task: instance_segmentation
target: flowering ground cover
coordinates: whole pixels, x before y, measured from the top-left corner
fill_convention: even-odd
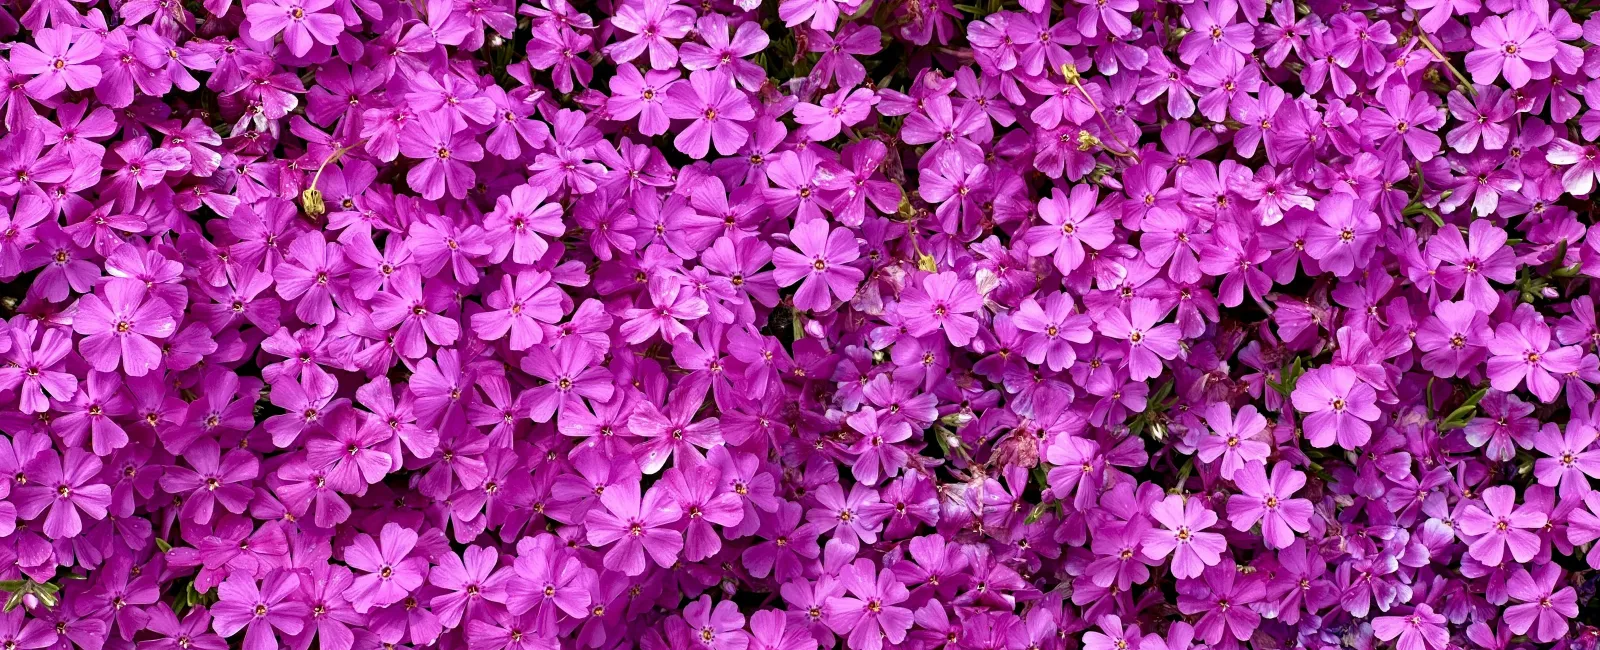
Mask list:
[[[1290,650],[1594,650],[1600,643],[1600,404],[1600,227],[1591,198],[1600,171],[1600,15],[1588,0],[695,0],[11,0],[0,19],[0,649],[387,650],[435,647],[470,650]]]

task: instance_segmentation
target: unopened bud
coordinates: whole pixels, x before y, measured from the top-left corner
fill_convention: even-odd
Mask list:
[[[1080,130],[1077,138],[1078,142],[1078,150],[1086,152],[1101,146],[1101,142],[1097,137],[1085,130]]]
[[[326,207],[324,203],[323,196],[319,190],[313,188],[304,190],[301,194],[301,202],[303,211],[309,218],[318,219],[326,214]]]
[[[1067,84],[1076,84],[1080,79],[1079,71],[1074,63],[1069,62],[1061,64],[1061,71]]]

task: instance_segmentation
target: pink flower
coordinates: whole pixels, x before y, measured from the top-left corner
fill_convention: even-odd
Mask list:
[[[337,43],[340,35],[344,32],[344,22],[337,14],[320,12],[334,4],[333,0],[260,0],[244,6],[244,12],[250,24],[249,35],[256,40],[269,42],[281,32],[285,44],[296,57],[305,56],[316,43],[330,46]]]
[[[565,314],[562,307],[563,295],[559,289],[549,285],[550,274],[540,271],[527,271],[514,275],[502,275],[499,289],[486,296],[485,305],[492,310],[474,314],[471,319],[474,332],[485,341],[495,341],[510,335],[508,343],[512,350],[524,350],[543,341],[543,324],[555,324]]]
[[[1305,475],[1281,461],[1273,465],[1270,483],[1262,461],[1247,463],[1234,478],[1242,494],[1230,496],[1227,505],[1228,515],[1235,530],[1246,531],[1260,521],[1265,545],[1271,549],[1285,549],[1295,541],[1294,533],[1307,533],[1310,529],[1310,521],[1313,514],[1313,503],[1307,499],[1290,497],[1305,485]]]
[[[885,639],[891,644],[902,644],[914,622],[911,610],[897,605],[909,599],[909,592],[892,571],[877,572],[871,560],[861,557],[840,571],[839,581],[850,596],[828,598],[826,605],[826,624],[836,633],[846,636],[850,650],[882,650]]]
[[[1209,406],[1203,415],[1212,434],[1201,438],[1197,455],[1201,461],[1210,463],[1221,457],[1220,474],[1225,479],[1234,481],[1236,473],[1252,461],[1264,461],[1272,453],[1272,445],[1260,439],[1267,426],[1267,421],[1252,404],[1240,408],[1235,419],[1228,404],[1219,402]]]
[[[1506,608],[1503,618],[1513,634],[1533,633],[1528,636],[1540,643],[1551,643],[1565,636],[1569,629],[1568,621],[1579,616],[1578,596],[1572,585],[1556,589],[1562,582],[1562,568],[1554,562],[1537,566],[1531,575],[1526,567],[1518,567],[1507,582],[1506,589],[1510,596],[1521,603]]]
[[[1511,88],[1520,88],[1526,85],[1533,75],[1530,63],[1545,63],[1556,57],[1557,41],[1547,30],[1541,29],[1534,12],[1518,8],[1505,16],[1489,15],[1473,27],[1472,38],[1479,48],[1466,55],[1467,72],[1471,74],[1475,83],[1486,85],[1492,84],[1503,72]]]
[[[1530,305],[1522,304],[1509,321],[1501,323],[1495,328],[1495,337],[1488,342],[1490,356],[1487,365],[1487,372],[1492,386],[1499,391],[1514,391],[1526,381],[1529,390],[1543,402],[1552,402],[1560,392],[1561,386],[1558,376],[1577,370],[1582,351],[1576,347],[1552,347],[1551,332],[1542,315],[1532,310]]]
[[[961,278],[953,271],[923,275],[920,287],[910,286],[902,295],[898,308],[914,336],[922,336],[942,330],[952,345],[964,346],[978,333],[979,323],[969,314],[981,310],[983,300],[974,284]]]
[[[860,436],[851,449],[857,456],[851,468],[856,479],[867,485],[877,484],[880,478],[893,478],[904,465],[908,457],[908,452],[896,445],[912,437],[913,432],[911,426],[901,419],[880,419],[878,410],[868,407],[847,416],[846,423]]]
[[[429,562],[422,556],[410,556],[418,538],[415,531],[391,522],[385,524],[376,543],[370,534],[360,534],[344,550],[344,560],[351,568],[366,572],[356,577],[344,595],[350,599],[357,612],[365,613],[374,608],[387,606],[401,601],[409,594],[423,584]]]
[[[399,141],[400,153],[421,161],[407,172],[406,179],[409,186],[429,199],[440,199],[448,192],[454,199],[462,199],[474,184],[475,173],[469,163],[483,160],[483,148],[468,130],[456,131],[447,117],[438,112],[430,112],[422,115],[410,126],[401,131]]]
[[[1307,438],[1314,447],[1327,447],[1337,442],[1341,448],[1354,450],[1367,443],[1371,436],[1370,422],[1375,421],[1382,415],[1376,404],[1377,396],[1373,388],[1360,380],[1354,370],[1344,366],[1327,366],[1312,370],[1299,377],[1291,397],[1295,409],[1306,415],[1304,426]]]
[[[1063,274],[1069,274],[1081,266],[1085,258],[1084,246],[1100,251],[1113,242],[1114,224],[1107,213],[1096,211],[1097,191],[1092,184],[1078,184],[1073,187],[1070,197],[1055,187],[1050,198],[1040,200],[1038,210],[1043,224],[1029,228],[1023,238],[1028,246],[1028,254],[1036,256],[1054,254],[1055,267]]]
[[[832,304],[831,296],[847,302],[855,296],[857,286],[864,277],[864,272],[849,265],[860,257],[859,248],[852,231],[846,228],[830,229],[828,221],[818,219],[798,224],[789,233],[790,240],[799,251],[781,247],[773,253],[774,277],[781,287],[802,283],[794,298],[796,308],[820,312],[827,311]]]
[[[602,508],[591,509],[586,516],[587,542],[597,547],[612,545],[603,558],[605,568],[631,576],[641,575],[646,569],[645,554],[662,567],[670,567],[675,563],[684,544],[682,534],[666,527],[682,518],[683,512],[677,504],[663,493],[663,488],[652,486],[641,498],[639,483],[634,482],[607,488],[600,498]]]
[[[690,8],[664,0],[642,0],[636,3],[622,3],[610,20],[617,29],[634,35],[609,46],[607,51],[617,63],[625,63],[633,60],[648,49],[652,68],[658,70],[674,68],[678,61],[678,50],[668,39],[683,38],[693,26],[695,13]]]
[[[1218,521],[1216,515],[1197,498],[1169,494],[1165,499],[1150,506],[1150,513],[1165,529],[1152,529],[1144,532],[1143,551],[1148,558],[1159,560],[1171,555],[1173,575],[1178,578],[1198,578],[1206,568],[1220,562],[1221,553],[1228,547],[1224,537],[1218,533],[1204,532]]]
[[[1101,333],[1112,338],[1126,341],[1128,346],[1127,365],[1132,380],[1141,381],[1159,376],[1164,368],[1161,359],[1173,359],[1181,352],[1179,326],[1173,323],[1156,324],[1165,318],[1167,311],[1155,300],[1147,298],[1136,298],[1129,303],[1126,313],[1121,309],[1112,309],[1105,312],[1098,326]]]
[[[675,84],[667,91],[666,114],[672,118],[694,120],[674,138],[674,146],[681,152],[693,158],[704,158],[714,141],[718,154],[725,156],[736,153],[749,138],[749,131],[740,122],[751,120],[756,115],[744,93],[737,88],[730,74],[719,70],[696,70],[691,73],[688,82]]]
[[[819,104],[801,103],[794,107],[795,121],[806,126],[806,134],[810,139],[820,142],[831,140],[845,127],[857,124],[870,117],[872,107],[879,101],[872,89],[861,88],[852,90],[842,89],[824,96]]]
[[[65,89],[80,91],[95,87],[101,81],[101,68],[94,62],[103,49],[103,39],[89,30],[79,30],[65,25],[37,30],[32,35],[32,44],[24,40],[15,43],[10,53],[11,68],[17,73],[36,76],[27,82],[25,88],[31,96],[42,99],[51,98]]]
[[[267,574],[258,589],[256,580],[245,573],[235,573],[220,585],[217,592],[220,599],[211,609],[214,631],[225,637],[233,636],[242,629],[246,632],[242,645],[243,650],[274,650],[281,647],[276,632],[292,635],[300,634],[312,609],[304,603],[290,597],[299,587],[299,575],[291,572],[277,571]]]
[[[113,279],[102,285],[98,293],[84,296],[78,303],[78,313],[73,322],[74,331],[85,336],[80,343],[80,350],[85,360],[102,372],[111,372],[121,367],[129,376],[140,377],[160,367],[162,362],[162,350],[151,338],[166,338],[174,333],[176,326],[169,304],[147,294],[144,283],[129,279]]]
[[[1397,650],[1444,650],[1449,644],[1449,633],[1445,627],[1446,619],[1444,615],[1436,613],[1430,605],[1421,602],[1409,615],[1376,617],[1372,622],[1373,634],[1379,639],[1385,641],[1399,640],[1396,644]]]
[[[1538,534],[1530,532],[1546,525],[1547,516],[1532,505],[1515,506],[1516,489],[1506,484],[1485,489],[1482,496],[1485,509],[1475,504],[1468,506],[1459,519],[1458,531],[1464,541],[1470,541],[1469,551],[1473,558],[1488,566],[1495,566],[1501,563],[1506,549],[1510,549],[1512,558],[1519,563],[1530,562],[1538,551],[1540,544]]]
[[[26,468],[27,483],[16,488],[13,495],[17,515],[28,520],[48,510],[43,526],[43,533],[53,539],[65,539],[75,537],[84,529],[79,510],[97,520],[104,518],[112,501],[111,487],[97,481],[102,465],[100,458],[80,449],[72,448],[67,450],[64,458],[52,450],[46,451]]]

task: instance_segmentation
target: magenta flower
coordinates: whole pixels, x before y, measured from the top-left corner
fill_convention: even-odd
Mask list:
[[[1446,227],[1428,241],[1428,253],[1446,264],[1439,268],[1437,281],[1447,290],[1440,297],[1452,297],[1456,289],[1465,285],[1465,300],[1484,312],[1491,312],[1499,303],[1500,297],[1489,284],[1490,279],[1506,285],[1514,283],[1516,273],[1515,255],[1505,244],[1507,239],[1505,232],[1486,219],[1474,220],[1470,227],[1470,244],[1464,238],[1456,227]]]
[[[1266,418],[1260,415],[1255,406],[1247,405],[1240,408],[1236,417],[1226,403],[1214,403],[1202,414],[1212,434],[1201,438],[1197,455],[1200,460],[1208,463],[1223,459],[1218,471],[1224,479],[1234,480],[1237,472],[1253,461],[1265,461],[1272,451],[1271,445],[1260,439],[1267,426]]]
[[[1466,55],[1466,68],[1475,83],[1487,85],[1494,83],[1503,72],[1507,82],[1513,88],[1522,88],[1534,76],[1530,64],[1548,63],[1557,53],[1557,41],[1548,31],[1541,29],[1533,11],[1515,10],[1504,16],[1490,15],[1472,28],[1472,39],[1479,47]]]
[[[190,446],[184,457],[193,469],[175,465],[167,468],[161,479],[161,487],[170,493],[185,495],[181,516],[185,519],[203,525],[212,522],[214,505],[219,504],[229,512],[236,514],[243,513],[253,494],[250,486],[240,484],[256,478],[259,472],[259,462],[252,453],[231,448],[226,455],[220,454],[216,445],[207,440],[203,443]]]
[[[246,634],[241,646],[247,650],[271,650],[280,647],[277,632],[289,635],[299,634],[312,613],[311,607],[297,599],[289,597],[299,588],[300,577],[292,572],[269,572],[258,587],[256,579],[242,573],[235,573],[217,587],[217,594],[220,599],[211,609],[214,631],[225,637],[230,637],[244,629]]]
[[[330,46],[336,44],[345,27],[344,22],[337,14],[321,12],[333,5],[333,0],[260,0],[244,5],[244,12],[250,24],[249,33],[254,40],[269,42],[281,33],[285,44],[296,57],[305,56],[316,43]]]
[[[1380,229],[1380,223],[1367,202],[1343,193],[1333,193],[1322,199],[1315,210],[1320,221],[1312,226],[1303,245],[1305,250],[1317,261],[1323,270],[1342,276],[1353,272],[1357,260],[1368,258],[1376,243],[1375,235]]]
[[[631,61],[648,50],[652,69],[659,70],[668,69],[676,66],[678,59],[678,49],[668,40],[683,38],[694,25],[694,12],[687,7],[663,0],[643,0],[637,3],[626,3],[619,6],[611,20],[615,28],[634,35],[611,46],[606,50],[618,64]]]
[[[10,53],[11,69],[16,73],[35,76],[27,82],[25,87],[29,95],[41,99],[50,99],[65,89],[80,91],[96,87],[102,76],[101,68],[94,63],[104,47],[101,37],[88,30],[79,30],[67,25],[36,30],[32,35],[31,43],[25,40],[15,43]]]
[[[727,529],[739,525],[745,514],[740,496],[734,492],[721,490],[720,474],[715,468],[688,462],[665,472],[661,481],[688,521],[685,536],[684,556],[687,561],[698,562],[718,554],[723,546],[721,534],[713,528],[713,524]]]
[[[1113,241],[1113,223],[1108,215],[1095,209],[1099,194],[1093,185],[1081,184],[1073,187],[1070,197],[1058,188],[1052,189],[1052,196],[1039,202],[1039,215],[1045,223],[1027,230],[1024,238],[1030,255],[1040,256],[1054,254],[1055,267],[1063,274],[1071,273],[1083,264],[1085,258],[1084,247],[1096,250],[1103,249]]]
[[[374,326],[386,330],[398,327],[393,343],[396,351],[405,358],[416,359],[425,355],[428,341],[442,346],[453,344],[460,333],[459,323],[438,313],[449,303],[450,297],[437,291],[425,291],[420,274],[410,266],[395,272],[387,291],[377,293],[373,299],[371,319]]]
[[[598,547],[611,545],[603,560],[605,568],[631,576],[639,575],[646,570],[646,553],[659,567],[673,566],[684,546],[682,533],[666,527],[682,518],[683,513],[679,506],[658,487],[650,487],[641,500],[639,483],[633,482],[606,489],[599,499],[603,508],[591,509],[586,516],[587,542]]]
[[[1489,566],[1500,564],[1508,548],[1515,562],[1522,563],[1530,561],[1538,551],[1540,543],[1537,534],[1530,531],[1544,527],[1548,516],[1531,505],[1516,506],[1516,490],[1513,486],[1500,485],[1483,490],[1482,496],[1484,507],[1470,504],[1460,516],[1458,531],[1463,540],[1470,542],[1469,551],[1473,558]]]
[[[80,343],[80,351],[86,361],[102,372],[112,372],[120,368],[130,376],[141,377],[162,365],[161,349],[151,338],[162,339],[172,335],[177,328],[169,304],[148,294],[143,283],[125,279],[114,279],[103,284],[98,293],[86,295],[79,300],[77,317],[73,321],[73,330],[86,336]]]
[[[423,113],[414,124],[401,131],[398,150],[404,155],[421,161],[406,174],[407,185],[429,199],[440,199],[447,193],[453,198],[462,200],[474,183],[475,174],[470,163],[483,160],[483,147],[466,131],[455,131],[448,118],[438,112]]]
[[[25,414],[42,413],[49,409],[51,400],[65,402],[73,398],[80,384],[75,376],[63,370],[61,364],[71,352],[70,336],[57,329],[45,328],[34,322],[20,322],[16,325],[0,329],[0,339],[7,339],[0,347],[11,351],[5,355],[7,363],[0,367],[0,389],[17,391],[19,410]]]
[[[1589,478],[1600,478],[1600,449],[1592,449],[1593,443],[1600,438],[1600,431],[1591,425],[1572,421],[1565,428],[1564,434],[1554,423],[1546,423],[1534,439],[1534,447],[1546,456],[1535,460],[1534,474],[1540,484],[1549,487],[1558,487],[1561,498],[1582,498],[1590,492]]]
[[[680,72],[676,70],[654,70],[641,74],[631,62],[618,66],[617,76],[612,79],[607,107],[613,119],[625,121],[638,117],[639,133],[646,136],[662,135],[670,131],[670,120],[665,107],[669,91],[679,83]]]
[[[857,560],[841,569],[839,581],[849,595],[829,598],[826,604],[826,624],[836,633],[846,636],[848,645],[852,650],[882,650],[885,641],[891,644],[899,644],[905,640],[907,632],[914,624],[911,610],[897,605],[908,600],[909,592],[890,570],[877,571],[870,560],[862,558]]]
[[[1371,437],[1371,422],[1377,421],[1381,414],[1377,406],[1377,396],[1372,387],[1359,379],[1355,371],[1343,366],[1328,366],[1309,371],[1298,379],[1291,397],[1295,409],[1305,414],[1304,427],[1308,441],[1315,447],[1327,447],[1337,443],[1340,447],[1353,450],[1365,445]]]
[[[677,83],[666,91],[667,100],[664,106],[668,117],[694,120],[674,138],[674,146],[681,152],[693,158],[704,158],[714,141],[718,154],[725,156],[736,153],[750,137],[748,129],[740,123],[755,118],[755,112],[747,98],[735,85],[731,74],[718,70],[696,70],[691,73],[687,83]]]
[[[968,314],[978,311],[982,306],[982,298],[972,284],[959,278],[956,273],[947,271],[923,276],[920,287],[909,287],[902,296],[898,308],[913,336],[921,336],[942,331],[953,345],[964,346],[978,333],[978,321]]]
[[[903,420],[891,419],[881,419],[877,410],[870,408],[863,409],[847,417],[846,422],[860,436],[850,450],[857,455],[852,467],[855,478],[868,485],[878,484],[880,478],[893,478],[904,465],[908,457],[908,453],[897,445],[911,437],[913,433],[911,426]]]
[[[1026,298],[1012,317],[1017,329],[1030,333],[1020,349],[1030,363],[1047,365],[1051,370],[1061,371],[1073,366],[1076,360],[1075,344],[1086,344],[1092,340],[1093,334],[1090,325],[1093,321],[1089,315],[1075,313],[1074,302],[1070,294],[1058,292],[1045,296],[1042,303],[1034,298]]]
[[[1305,485],[1305,475],[1283,462],[1273,464],[1270,482],[1263,461],[1255,461],[1245,465],[1234,478],[1242,494],[1230,496],[1227,505],[1228,516],[1236,530],[1247,531],[1258,522],[1261,523],[1263,539],[1269,549],[1287,549],[1295,540],[1294,533],[1308,533],[1314,506],[1309,499],[1290,498]]]
[[[1160,360],[1176,358],[1181,351],[1179,327],[1174,323],[1157,324],[1166,317],[1167,312],[1155,300],[1147,298],[1136,298],[1128,305],[1126,313],[1119,309],[1108,310],[1097,326],[1101,333],[1112,338],[1125,341],[1128,347],[1126,362],[1133,381],[1141,381],[1159,376],[1164,368]]]
[[[1150,559],[1160,560],[1172,555],[1172,573],[1179,578],[1195,578],[1200,576],[1208,566],[1216,565],[1227,545],[1222,535],[1205,531],[1217,522],[1217,516],[1197,498],[1188,498],[1178,495],[1168,495],[1165,499],[1149,506],[1150,515],[1165,528],[1147,530],[1144,535],[1142,552]]]
[[[20,482],[13,495],[17,516],[29,520],[48,510],[43,525],[43,532],[53,539],[64,539],[78,536],[84,530],[80,511],[97,520],[104,518],[112,501],[111,487],[97,481],[102,465],[101,459],[80,449],[67,449],[64,458],[53,451],[47,451],[26,467],[26,484]]]
[[[1525,567],[1518,567],[1507,581],[1506,588],[1510,596],[1521,603],[1506,608],[1504,615],[1505,622],[1513,634],[1527,634],[1539,643],[1551,643],[1567,635],[1570,620],[1578,616],[1579,610],[1577,593],[1572,586],[1557,588],[1562,582],[1562,570],[1557,564],[1543,564],[1536,567],[1532,575]]]
[[[356,611],[362,613],[399,602],[424,582],[428,563],[424,557],[410,556],[418,538],[416,532],[392,522],[384,525],[376,543],[370,534],[360,534],[344,550],[344,560],[350,567],[366,573],[356,576],[344,596],[350,599]]]
[[[869,117],[878,98],[870,88],[853,89],[846,88],[824,96],[818,104],[800,103],[794,107],[795,121],[807,127],[806,136],[818,142],[830,140],[839,134],[843,128],[857,124]]]
[[[682,321],[693,321],[706,316],[710,311],[706,300],[696,295],[679,279],[664,275],[658,275],[649,281],[649,293],[651,305],[627,309],[622,314],[624,321],[620,331],[629,344],[644,342],[659,332],[663,340],[671,342],[690,334],[690,330]]]
[[[544,272],[525,272],[514,275],[501,276],[500,289],[486,296],[485,305],[492,310],[472,315],[473,332],[486,341],[496,341],[509,335],[508,343],[512,350],[524,350],[543,341],[544,326],[556,323],[564,314],[561,291],[549,285],[550,275]]]
[[[1486,346],[1493,338],[1487,315],[1474,305],[1465,301],[1439,302],[1432,314],[1418,328],[1415,341],[1417,348],[1423,351],[1422,367],[1445,378],[1460,376],[1477,367],[1487,356]]]
[[[773,252],[774,278],[780,286],[790,286],[798,282],[802,284],[794,297],[795,307],[816,312],[824,312],[831,306],[833,297],[847,302],[856,296],[857,287],[864,277],[864,272],[849,265],[860,257],[859,247],[852,232],[846,228],[830,229],[826,220],[812,220],[796,225],[789,233],[790,240],[799,251],[781,247]]]
[[[1581,351],[1573,347],[1552,347],[1551,331],[1541,316],[1523,304],[1508,322],[1501,323],[1496,327],[1494,337],[1487,342],[1490,355],[1487,365],[1487,372],[1491,383],[1496,390],[1508,392],[1516,389],[1526,381],[1529,390],[1543,402],[1550,402],[1560,393],[1561,385],[1556,376],[1577,370]]]
[[[684,620],[699,643],[710,650],[745,650],[749,643],[749,638],[744,631],[745,618],[739,611],[738,605],[733,600],[721,600],[713,609],[710,596],[702,595],[699,599],[688,604],[683,611]]]
[[[1430,605],[1423,603],[1417,605],[1410,614],[1399,616],[1386,616],[1374,618],[1372,623],[1373,633],[1378,639],[1385,641],[1396,641],[1396,650],[1444,650],[1449,644],[1449,634],[1445,626],[1446,620],[1445,616],[1435,612]]]

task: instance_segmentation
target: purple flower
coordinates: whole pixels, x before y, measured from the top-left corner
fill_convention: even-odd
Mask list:
[[[1170,323],[1157,325],[1168,313],[1155,300],[1147,298],[1136,298],[1130,302],[1125,313],[1120,309],[1107,311],[1098,326],[1101,333],[1112,338],[1126,341],[1128,347],[1127,366],[1134,381],[1141,381],[1159,376],[1163,368],[1161,359],[1171,359],[1177,356],[1181,350],[1178,325]]]
[[[833,297],[847,302],[854,297],[865,274],[849,264],[860,258],[859,247],[849,229],[831,229],[825,220],[810,220],[796,225],[789,233],[790,239],[798,251],[782,247],[774,251],[774,278],[780,286],[790,286],[800,281],[801,285],[793,300],[797,308],[819,312],[826,311],[832,304]]]
[[[298,57],[306,55],[316,43],[330,46],[336,44],[340,35],[344,30],[344,22],[339,16],[321,11],[333,5],[333,0],[262,0],[244,5],[244,12],[250,24],[250,36],[256,40],[269,42],[281,33],[291,53]]]
[[[1506,589],[1510,596],[1521,603],[1506,608],[1503,618],[1513,634],[1533,633],[1528,636],[1542,643],[1552,642],[1566,635],[1569,629],[1569,620],[1579,615],[1577,592],[1570,585],[1557,590],[1562,578],[1562,569],[1554,564],[1544,564],[1537,567],[1531,575],[1526,568],[1517,568],[1507,582]]]
[[[278,632],[293,636],[300,633],[312,611],[308,605],[290,597],[299,585],[299,576],[286,572],[275,572],[267,574],[258,587],[256,580],[245,574],[235,573],[217,587],[219,600],[211,609],[214,630],[222,636],[230,637],[245,629],[242,647],[248,650],[269,650],[279,647]]]
[[[365,613],[374,608],[385,607],[399,602],[424,582],[428,563],[424,557],[410,556],[418,538],[415,531],[392,522],[384,525],[377,542],[368,534],[358,535],[352,543],[344,549],[345,562],[351,567],[364,573],[355,577],[343,596],[350,599],[357,612]]]
[[[1479,47],[1466,55],[1466,66],[1475,83],[1487,85],[1493,83],[1503,73],[1511,88],[1523,88],[1533,76],[1530,64],[1548,63],[1557,53],[1556,40],[1548,31],[1540,29],[1534,13],[1526,10],[1515,10],[1505,16],[1491,15],[1473,27],[1472,39]]]
[[[80,31],[68,25],[36,30],[32,35],[31,43],[24,41],[15,43],[10,53],[11,69],[18,74],[35,75],[24,87],[31,96],[42,99],[51,98],[65,89],[80,91],[96,87],[102,76],[101,68],[93,63],[103,49],[103,39],[87,30]]]
[[[1096,211],[1097,190],[1091,185],[1078,185],[1073,188],[1070,197],[1059,189],[1052,189],[1052,196],[1039,202],[1039,213],[1045,224],[1026,230],[1024,237],[1030,255],[1041,256],[1053,253],[1055,266],[1063,275],[1071,273],[1084,263],[1084,246],[1094,250],[1103,249],[1113,241],[1113,225],[1107,213]]]
[[[663,0],[643,0],[636,4],[621,4],[610,21],[617,29],[633,34],[630,38],[619,41],[608,48],[608,52],[617,63],[625,63],[633,60],[648,49],[652,69],[660,70],[674,67],[678,60],[678,49],[668,40],[684,37],[693,26],[694,14],[689,8]]]
[[[1344,449],[1357,449],[1368,442],[1371,436],[1370,423],[1376,421],[1382,413],[1377,406],[1377,396],[1372,387],[1359,379],[1355,371],[1343,366],[1329,366],[1312,370],[1299,377],[1291,397],[1295,409],[1305,414],[1304,427],[1308,441],[1315,447],[1327,447],[1336,443]]]
[[[1460,518],[1458,530],[1464,541],[1470,541],[1470,553],[1473,558],[1490,566],[1500,564],[1506,550],[1510,549],[1511,557],[1518,563],[1529,562],[1539,549],[1538,536],[1529,530],[1544,527],[1548,517],[1530,505],[1515,506],[1516,490],[1513,486],[1500,485],[1484,490],[1482,495],[1484,507],[1469,505]]]
[[[1305,485],[1305,475],[1282,462],[1273,464],[1270,483],[1262,461],[1247,463],[1234,478],[1242,494],[1230,496],[1227,505],[1228,516],[1236,530],[1247,531],[1259,521],[1261,525],[1263,538],[1268,548],[1281,549],[1289,547],[1295,540],[1294,533],[1308,533],[1313,510],[1312,502],[1305,498],[1289,498]]]
[[[151,338],[165,338],[175,333],[176,325],[168,303],[148,295],[142,283],[126,279],[114,279],[102,285],[98,293],[84,296],[78,303],[78,315],[73,321],[74,331],[85,336],[80,343],[80,352],[98,371],[109,372],[122,368],[129,376],[140,377],[161,366],[161,349]]]
[[[913,624],[912,610],[898,605],[909,598],[909,592],[891,571],[877,571],[871,560],[858,559],[840,571],[840,583],[849,595],[827,599],[826,623],[833,631],[847,637],[848,646],[853,650],[880,650],[886,641],[892,644],[902,643]]]
[[[1220,562],[1220,555],[1227,546],[1222,535],[1205,531],[1217,522],[1217,516],[1197,498],[1188,498],[1178,495],[1169,495],[1165,499],[1150,506],[1150,515],[1165,528],[1147,530],[1144,535],[1142,552],[1150,559],[1160,560],[1172,555],[1172,573],[1179,578],[1197,578],[1209,567]]]
[[[97,520],[104,518],[112,501],[110,487],[96,481],[103,465],[99,458],[87,452],[74,448],[67,450],[64,458],[53,451],[46,452],[25,468],[27,482],[16,487],[14,496],[17,516],[30,519],[48,510],[43,525],[43,532],[52,538],[61,539],[76,537],[84,530],[80,511]]]
[[[740,123],[754,118],[756,113],[743,93],[736,88],[731,74],[718,70],[696,70],[691,73],[687,83],[675,83],[666,92],[667,99],[664,106],[667,115],[675,119],[694,120],[674,138],[674,145],[681,152],[693,158],[704,158],[714,141],[718,154],[726,156],[737,152],[749,138],[749,130]]]
[[[1214,403],[1202,414],[1212,434],[1201,439],[1197,455],[1200,460],[1210,463],[1222,458],[1219,474],[1225,479],[1234,481],[1236,473],[1254,461],[1265,461],[1272,451],[1271,445],[1259,439],[1267,426],[1266,420],[1252,404],[1240,408],[1236,418],[1226,403]]]
[[[646,552],[659,566],[668,567],[675,562],[684,545],[682,533],[665,527],[682,518],[683,512],[675,502],[664,494],[662,488],[652,487],[641,497],[639,484],[635,482],[608,488],[600,498],[602,508],[591,509],[586,517],[587,541],[597,547],[611,545],[604,558],[605,568],[631,576],[640,575],[646,568]]]
[[[1374,618],[1372,624],[1374,634],[1379,640],[1392,641],[1398,638],[1396,644],[1397,650],[1443,650],[1449,645],[1449,634],[1445,626],[1446,620],[1445,616],[1437,613],[1426,602],[1417,605],[1410,614],[1399,616],[1387,616]],[[1447,6],[1447,2],[1440,3]]]

